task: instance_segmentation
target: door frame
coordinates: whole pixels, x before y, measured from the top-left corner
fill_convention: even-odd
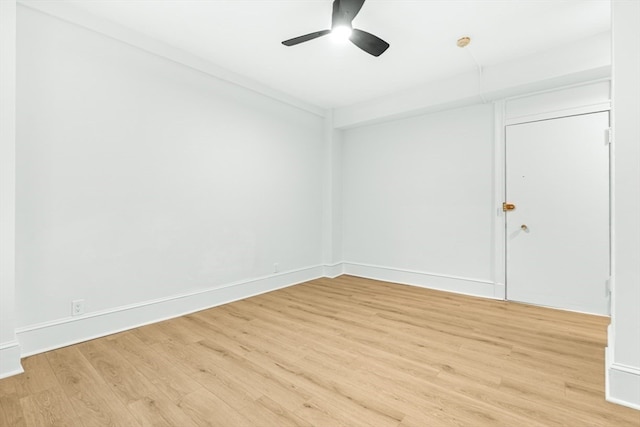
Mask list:
[[[502,209],[502,203],[506,201],[506,126],[511,125],[597,112],[608,111],[611,125],[611,78],[606,78],[584,82],[577,84],[501,99],[494,102],[493,184],[494,225],[492,262],[491,271],[494,284],[494,298],[498,299],[507,300],[506,266],[506,216]],[[570,98],[572,91],[603,83],[607,83],[609,88],[606,99],[599,99],[596,103],[591,99],[578,96],[574,99],[566,99],[563,108],[558,109],[543,107],[529,114],[512,117],[508,117],[508,107],[510,102],[546,95],[554,96],[565,90]],[[609,230],[609,264],[611,272],[613,265],[613,249],[614,230],[612,206],[613,200],[613,182],[615,146],[611,143],[609,161],[609,211],[610,215]],[[609,288],[609,302],[611,290]]]

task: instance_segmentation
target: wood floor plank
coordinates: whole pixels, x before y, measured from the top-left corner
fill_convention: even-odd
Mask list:
[[[291,382],[280,376],[276,375],[269,369],[271,365],[256,363],[255,359],[247,357],[256,353],[252,352],[243,357],[237,355],[232,352],[223,350],[218,342],[204,340],[198,343],[200,347],[199,351],[215,366],[215,371],[242,372],[243,376],[237,376],[233,379],[240,382],[247,393],[258,393],[262,396],[270,396],[289,408],[299,407],[302,403],[308,401],[311,396],[311,392],[298,384]]]
[[[21,404],[19,395],[15,392],[0,395],[0,406],[2,409],[2,414],[7,426],[23,427],[27,425],[24,415],[24,409]]]
[[[100,375],[82,355],[76,346],[72,346],[46,353],[47,358],[56,375],[59,383],[84,425],[88,427],[95,426],[139,426],[139,424],[125,406],[120,401]]]
[[[333,279],[320,279],[151,325],[24,359],[26,373],[0,381],[0,424],[9,426],[56,425],[116,426],[337,427],[509,426],[544,427],[556,426],[640,427],[640,412],[604,401],[604,351],[608,318],[469,296],[346,276]]]
[[[107,340],[92,340],[76,345],[81,353],[124,405],[145,398],[155,397],[159,392],[152,383],[148,380],[125,358],[121,356]]]
[[[177,318],[157,323],[148,327],[160,330],[162,334],[167,336],[169,340],[184,344],[188,344],[199,341],[202,337],[190,327],[185,327],[185,320],[182,318]]]
[[[134,416],[142,427],[172,427],[172,423],[163,416],[159,407],[158,407],[155,399],[146,398],[133,402],[132,402],[127,405],[130,411]],[[195,425],[192,419],[185,415],[189,424],[185,425]]]
[[[10,426],[9,421],[2,406],[1,402],[0,401],[0,426]]]
[[[134,334],[123,334],[110,341],[113,345],[114,349],[135,366],[138,371],[159,390],[161,391],[174,402],[177,403],[186,395],[202,387],[201,385],[177,368],[173,362],[171,357],[161,352],[149,351],[149,346],[142,341]]]
[[[167,427],[177,427],[175,426],[186,427],[197,426],[198,424],[174,402],[160,395],[153,398],[146,397],[134,402],[128,404],[129,409],[141,426],[158,427],[166,426]]]
[[[24,374],[16,376],[17,383],[16,388],[21,396],[38,393],[52,388],[58,386],[58,383],[54,373],[49,364],[44,353],[24,358],[21,362],[24,369]]]
[[[55,386],[49,389],[28,395],[20,400],[25,418],[25,424],[30,427],[63,426],[82,426],[83,424],[73,408],[67,397],[59,386]]]
[[[218,397],[230,406],[236,408],[241,408],[253,404],[256,399],[262,396],[261,392],[248,387],[243,383],[237,380],[233,370],[229,369],[227,364],[221,363],[218,357],[209,355],[201,350],[197,345],[193,345],[191,358],[189,364],[196,363],[197,370],[192,377],[208,391]]]
[[[204,389],[202,389],[188,395],[180,402],[179,406],[193,421],[196,425],[201,426],[230,427],[228,426],[247,427],[253,427],[251,420],[244,416],[238,411],[228,405],[218,397]]]
[[[301,418],[285,408],[274,400],[267,396],[263,396],[256,400],[252,406],[244,409],[243,414],[252,421],[254,426],[275,427],[312,427],[313,424]]]
[[[151,324],[126,332],[136,336],[139,340],[148,345],[152,345],[156,343],[168,340],[170,337],[156,324]]]
[[[324,406],[313,401],[309,401],[304,403],[302,407],[295,412],[295,415],[309,423],[313,426],[323,426],[350,427],[354,427],[353,421],[349,420],[347,414],[343,414],[339,413],[328,406]]]

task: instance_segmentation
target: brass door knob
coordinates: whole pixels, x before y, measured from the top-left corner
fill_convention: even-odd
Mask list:
[[[516,208],[515,204],[504,202],[503,202],[502,206],[503,212],[511,211],[515,209]]]
[[[527,231],[528,230],[528,226],[524,224],[523,225],[522,223],[521,228],[523,231]]]

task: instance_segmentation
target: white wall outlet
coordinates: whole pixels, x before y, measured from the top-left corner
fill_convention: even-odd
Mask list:
[[[73,300],[72,303],[72,316],[76,316],[84,314],[85,310],[84,303],[84,299],[79,299],[77,300]]]
[[[273,273],[278,273],[279,271],[279,265],[278,263],[274,263],[273,266]]]

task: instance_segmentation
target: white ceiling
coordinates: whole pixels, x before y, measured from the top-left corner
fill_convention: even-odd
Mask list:
[[[368,55],[349,43],[341,46],[327,36],[292,47],[284,47],[280,41],[330,27],[332,0],[77,0],[48,0],[73,6],[191,53],[236,73],[322,108],[335,108],[359,103],[425,83],[475,70],[474,58],[483,66],[490,66],[542,51],[610,30],[610,0],[368,0],[353,23],[355,27],[371,32],[390,43],[390,48],[378,58]],[[456,39],[469,35],[473,40],[467,49],[456,47]]]

